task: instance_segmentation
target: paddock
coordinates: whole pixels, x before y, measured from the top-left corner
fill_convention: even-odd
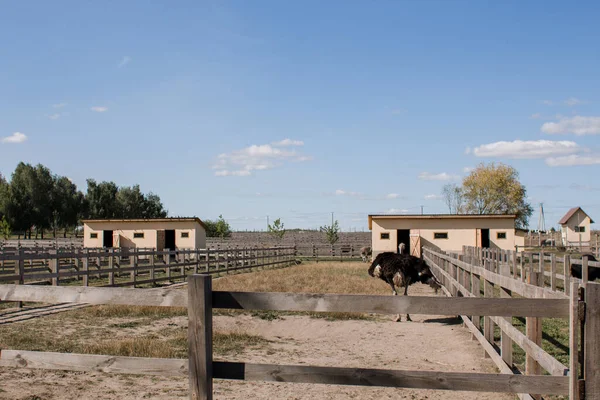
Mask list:
[[[253,381],[275,381],[298,394],[304,392],[299,385],[314,383],[341,384],[344,390],[359,390],[355,385],[381,386],[381,389],[362,388],[367,391],[390,390],[390,398],[417,389],[433,390],[442,396],[446,390],[521,393],[521,398],[533,393],[567,394],[574,386],[567,367],[559,376],[554,369],[550,376],[536,374],[514,375],[499,364],[495,349],[485,349],[500,369],[501,374],[485,372],[485,364],[469,365],[466,371],[444,370],[444,360],[432,368],[417,365],[411,370],[403,362],[387,367],[380,361],[370,365],[363,360],[354,365],[310,363],[295,358],[286,363],[286,358],[277,354],[262,354],[258,361],[236,360],[229,357],[212,363],[212,331],[213,310],[226,309],[260,310],[265,313],[276,312],[326,312],[391,314],[408,312],[436,319],[440,315],[483,315],[494,319],[518,316],[529,318],[563,318],[575,325],[572,309],[573,296],[548,294],[554,291],[539,288],[544,298],[470,298],[463,284],[465,273],[453,275],[460,280],[452,281],[453,271],[448,265],[454,265],[493,284],[502,285],[501,273],[481,271],[460,260],[453,261],[451,256],[429,253],[429,260],[440,268],[447,285],[449,295],[462,291],[462,297],[450,299],[432,296],[397,297],[372,295],[311,294],[263,292],[212,291],[209,277],[194,275],[188,290],[160,289],[85,288],[79,287],[35,287],[20,285],[5,285],[0,290],[0,299],[11,301],[74,301],[89,304],[130,304],[160,306],[188,306],[190,320],[188,340],[190,344],[189,361],[191,368],[187,370],[188,361],[184,358],[165,360],[154,358],[137,358],[79,354],[51,354],[15,349],[1,351],[0,364],[7,366],[141,374],[189,376],[192,394],[200,398],[212,398],[213,390],[208,390],[214,379],[217,391],[223,379],[244,379],[243,385],[270,385]],[[403,352],[393,343],[416,342],[413,334],[375,341],[383,344],[392,357]],[[591,368],[582,368],[587,398],[593,398],[597,382]],[[592,331],[598,319],[594,312],[588,312],[582,332]],[[594,303],[598,284],[586,283],[587,298],[579,300]],[[597,362],[595,351],[585,351],[582,366]],[[427,348],[431,350],[456,347],[455,343],[444,346],[448,341],[439,340]],[[587,333],[582,347],[594,349],[594,336]],[[537,360],[546,360],[529,346],[527,354]],[[512,290],[520,290],[518,285],[535,293],[518,280],[512,280]],[[437,360],[426,353],[420,353],[421,361]],[[462,327],[448,324],[449,328],[469,335]],[[372,344],[372,332],[360,339]],[[334,336],[335,329],[328,328],[326,336]],[[504,398],[502,394],[494,393],[488,398]],[[437,264],[434,255],[448,264]],[[207,373],[196,373],[203,365]],[[579,329],[570,329],[572,339],[576,340],[573,334]],[[481,336],[470,330],[482,344]],[[377,326],[382,322],[364,321]],[[215,327],[221,316],[215,315]],[[380,393],[376,398],[385,397],[385,391]],[[399,327],[426,324],[405,324]],[[580,294],[578,288],[570,293]],[[469,327],[468,318],[462,321]],[[314,385],[319,388],[330,386]],[[580,285],[574,281],[571,286]],[[288,385],[282,382],[295,382]]]

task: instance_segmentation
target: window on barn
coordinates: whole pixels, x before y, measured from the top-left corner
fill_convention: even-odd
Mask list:
[[[98,233],[90,233],[90,238],[93,239],[97,239],[98,237]]]
[[[575,232],[584,233],[585,231],[585,227],[583,226],[575,226]]]
[[[134,233],[133,236],[135,238],[144,238],[144,233],[142,232],[138,232],[140,233]]]
[[[390,239],[390,234],[388,233],[381,233],[380,236],[381,239]]]
[[[497,239],[506,239],[506,232],[497,232]]]
[[[182,238],[189,238],[189,232],[182,232],[181,235]]]
[[[448,233],[446,232],[434,232],[434,239],[448,239]]]

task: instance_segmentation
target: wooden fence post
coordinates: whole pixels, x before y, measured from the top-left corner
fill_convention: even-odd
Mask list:
[[[551,256],[551,288],[554,292],[556,289],[556,257],[555,253],[552,253]]]
[[[50,259],[51,265],[51,273],[53,274],[52,281],[52,285],[54,286],[58,286],[59,284],[59,276],[58,276],[60,265],[59,258],[59,254],[58,250],[54,249],[55,250],[52,250],[50,254],[51,260]]]
[[[210,266],[209,268],[210,262],[210,250],[208,247],[206,250],[205,259],[206,263],[205,268],[205,272],[208,273],[209,273]]]
[[[167,252],[165,260],[165,269],[166,275],[168,279],[166,280],[170,281],[171,275],[171,268],[170,266],[171,254],[169,249],[165,249],[166,253]]]
[[[600,399],[600,338],[597,333],[600,332],[600,284],[591,282],[585,287],[585,339],[582,344],[584,347],[584,363],[583,367],[585,384],[585,399]]]
[[[533,317],[526,317],[526,337],[541,347],[542,337],[542,322],[541,318]],[[541,375],[541,366],[530,355],[526,355],[526,375]],[[528,278],[529,282],[527,283],[537,286],[543,286],[543,274],[534,270],[534,265],[533,262],[530,266],[530,274]]]
[[[110,247],[109,252],[108,266],[109,270],[108,275],[109,282],[109,286],[114,286],[115,283],[114,278],[114,269],[113,271],[114,265],[114,249]]]
[[[492,320],[489,316],[484,316],[484,336],[488,342],[494,344],[494,328]],[[493,297],[493,287],[489,281],[484,278],[484,297]],[[490,270],[490,257],[491,253],[489,249],[485,249],[483,255],[484,253],[484,267],[486,270]],[[489,354],[484,350],[484,358],[490,358]]]
[[[212,281],[210,275],[192,275],[188,277],[188,336],[189,348],[188,352],[189,364],[189,382],[190,394],[189,398],[195,400],[212,400],[213,385],[212,344]]]
[[[83,266],[83,286],[88,286],[89,284],[89,249],[84,249]]]
[[[570,279],[570,257],[568,254],[564,256],[563,263],[564,288],[565,292],[566,295],[570,295],[571,284]]]
[[[513,340],[501,329],[501,356],[504,362],[510,367],[512,367],[513,361]],[[507,258],[505,263],[501,267],[499,272],[502,275],[510,278],[510,265]],[[501,287],[500,290],[500,298],[511,298],[513,293],[509,290]],[[504,319],[512,326],[512,317],[508,317]],[[510,253],[507,252],[504,254],[508,255]]]
[[[579,399],[578,393],[579,377],[580,377],[578,369],[579,363],[579,338],[578,338],[580,326],[579,311],[579,302],[580,298],[579,293],[579,286],[578,282],[572,282],[570,289],[570,310],[569,333],[569,347],[570,351],[569,358],[569,369],[570,373],[569,380],[569,399]]]
[[[155,275],[155,254],[151,254],[150,257],[150,278],[152,282],[152,286],[156,286]]]

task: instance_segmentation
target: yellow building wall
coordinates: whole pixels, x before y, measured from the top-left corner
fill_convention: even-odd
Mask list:
[[[94,248],[103,247],[103,231],[108,230],[113,230],[113,247],[157,248],[157,230],[175,230],[175,240],[176,248],[183,249],[206,248],[206,233],[202,225],[195,221],[151,221],[139,222],[117,221],[95,222],[91,221],[84,223],[84,247],[89,248]],[[134,238],[134,233],[144,233],[144,238]],[[182,232],[187,232],[189,237],[187,238],[182,237]],[[91,233],[97,233],[97,239],[91,237]]]
[[[406,218],[392,219],[378,219],[374,217],[372,221],[372,237],[373,255],[387,251],[397,252],[397,230],[409,229],[412,234],[419,234],[421,246],[439,249],[445,251],[462,251],[462,246],[477,246],[480,242],[480,229],[490,229],[490,247],[508,250],[514,250],[515,242],[515,235],[514,220],[509,218],[505,219],[470,219],[466,218],[454,219],[410,219]],[[435,239],[433,234],[437,232],[449,234],[447,239]],[[389,239],[381,239],[381,233],[389,233]],[[506,233],[506,239],[498,239],[498,233]],[[415,253],[411,249],[411,254]]]
[[[568,241],[564,244],[572,244],[577,245],[581,239],[581,242],[590,242],[591,238],[591,219],[585,213],[579,210],[566,222],[568,223],[562,226],[562,231],[563,241]],[[581,226],[585,227],[585,232],[575,232],[575,226]]]

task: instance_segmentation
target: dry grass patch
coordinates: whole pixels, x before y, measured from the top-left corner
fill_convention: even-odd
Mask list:
[[[320,262],[299,265],[281,269],[258,271],[253,273],[222,277],[213,281],[213,290],[234,291],[317,293],[361,294],[389,295],[391,291],[381,280],[370,277],[367,272],[369,264],[357,262]]]
[[[187,308],[175,307],[141,306],[117,305],[102,305],[98,306],[89,307],[70,312],[74,316],[100,318],[122,318],[143,317],[155,319],[160,318],[165,318],[177,316],[187,316]]]

